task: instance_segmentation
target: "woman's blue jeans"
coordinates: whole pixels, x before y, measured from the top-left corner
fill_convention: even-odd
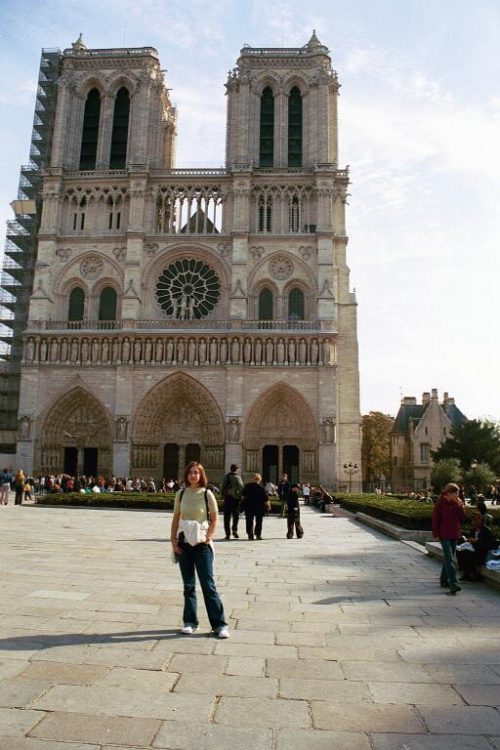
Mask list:
[[[457,585],[457,575],[454,561],[454,557],[457,541],[456,539],[440,539],[443,552],[443,564],[440,579],[442,584],[452,586]]]
[[[195,572],[198,576],[202,591],[209,621],[212,629],[216,631],[227,624],[222,603],[217,591],[213,575],[213,552],[210,545],[203,543],[193,546],[181,541],[178,546],[182,549],[182,553],[179,557],[179,564],[184,586],[184,606],[183,621],[184,625],[198,626]]]

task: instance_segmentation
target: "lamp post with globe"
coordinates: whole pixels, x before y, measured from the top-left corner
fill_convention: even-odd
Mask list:
[[[344,464],[343,469],[344,467],[344,472],[348,475],[349,479],[349,492],[351,495],[352,489],[352,480],[353,476],[357,473],[358,469],[358,464],[350,462]]]

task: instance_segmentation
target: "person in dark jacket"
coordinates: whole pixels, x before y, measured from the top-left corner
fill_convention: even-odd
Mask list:
[[[492,532],[486,524],[484,515],[479,511],[474,514],[472,521],[472,535],[463,540],[469,543],[475,550],[465,549],[456,551],[458,566],[462,573],[460,580],[468,581],[481,580],[482,576],[477,568],[484,564],[489,551],[494,547],[494,537]]]
[[[297,538],[302,538],[304,533],[303,529],[300,523],[299,493],[301,489],[299,484],[292,484],[286,498],[287,520],[287,538],[292,540],[295,528]]]
[[[457,580],[454,558],[457,540],[461,535],[461,525],[466,516],[464,503],[458,498],[459,488],[456,484],[449,483],[445,487],[433,508],[432,525],[433,536],[441,542],[444,561],[440,577],[440,586],[449,588],[450,594],[455,595],[461,588]]]
[[[221,486],[221,495],[224,499],[224,519],[225,537],[228,541],[232,530],[233,538],[239,538],[238,531],[239,512],[241,495],[244,487],[242,480],[238,473],[238,464],[231,464],[230,471],[223,479]]]
[[[282,505],[281,512],[281,517],[285,517],[287,496],[288,496],[291,486],[286,473],[283,473],[277,489],[277,493]]]
[[[246,484],[243,490],[242,497],[242,506],[245,513],[246,521],[246,530],[249,541],[255,539],[262,540],[262,529],[263,519],[268,503],[267,494],[262,484],[262,478],[260,474],[255,474],[252,482]]]

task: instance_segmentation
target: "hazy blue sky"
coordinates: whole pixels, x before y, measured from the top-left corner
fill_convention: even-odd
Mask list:
[[[225,113],[224,84],[242,46],[303,46],[315,28],[319,39],[329,47],[342,85],[340,100],[340,166],[350,165],[352,185],[348,217],[350,281],[357,290],[361,381],[361,409],[396,413],[401,395],[418,395],[434,387],[450,393],[468,417],[487,416],[500,419],[499,282],[500,278],[500,0],[274,0],[216,0],[110,0],[62,1],[3,0],[0,9],[0,242],[3,249],[4,223],[11,213],[8,203],[16,196],[20,164],[27,163],[40,51],[42,47],[66,49],[82,31],[87,47],[156,46],[179,112],[178,166],[222,166],[224,159]]]

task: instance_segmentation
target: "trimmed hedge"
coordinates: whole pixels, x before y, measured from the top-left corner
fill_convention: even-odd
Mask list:
[[[372,494],[336,494],[337,499],[341,507],[354,513],[361,512],[371,516],[406,529],[417,530],[432,530],[432,520],[433,504],[407,499],[399,499],[394,496],[383,496]],[[493,533],[496,538],[500,537],[500,510],[489,508],[489,512],[493,517]],[[472,517],[476,509],[468,506],[466,510],[467,520],[464,524],[465,529],[469,528]]]
[[[114,508],[123,508],[147,510],[168,511],[173,512],[175,493],[150,493],[128,492],[94,493],[83,493],[72,492],[68,493],[52,493],[36,497],[36,505],[67,507],[91,507]],[[281,512],[281,504],[276,498],[270,498],[271,506],[270,514],[277,514]],[[224,501],[216,495],[219,511],[223,512]]]

